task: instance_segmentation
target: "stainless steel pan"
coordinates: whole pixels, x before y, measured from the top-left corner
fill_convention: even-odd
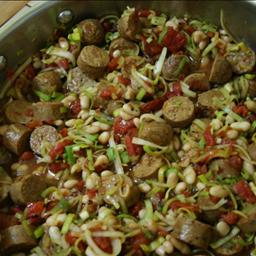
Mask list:
[[[44,1],[30,8],[17,17],[13,19],[0,29],[0,56],[4,56],[7,61],[6,67],[0,71],[0,84],[1,86],[6,76],[7,67],[15,68],[24,61],[27,57],[35,52],[45,45],[46,41],[50,38],[54,31],[60,24],[58,21],[58,16],[67,21],[70,25],[85,17],[100,17],[109,14],[120,14],[123,9],[127,6],[134,6],[144,8],[152,8],[177,16],[187,14],[193,17],[201,18],[219,25],[220,10],[223,9],[226,23],[233,35],[239,40],[244,40],[256,51],[256,28],[255,24],[256,1],[163,1],[93,1]],[[69,14],[70,10],[72,14],[72,21],[68,22],[70,17]],[[61,13],[68,9],[67,15]]]

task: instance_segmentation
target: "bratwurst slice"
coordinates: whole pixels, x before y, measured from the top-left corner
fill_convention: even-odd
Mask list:
[[[163,114],[166,120],[174,127],[181,127],[181,128],[185,127],[191,123],[194,118],[194,116],[195,108],[193,103],[188,97],[182,96],[174,96],[169,99],[164,103],[163,108]]]
[[[1,249],[8,255],[12,253],[23,251],[31,249],[35,246],[37,245],[37,243],[35,239],[29,236],[23,226],[24,225],[15,225],[2,230],[1,235]]]
[[[21,204],[26,204],[30,202],[34,202],[40,198],[41,192],[47,188],[47,180],[45,176],[45,175],[30,174],[25,176],[19,177],[17,178],[14,183],[12,183],[10,190],[10,196],[14,203]]]
[[[93,45],[89,45],[91,46],[85,46],[80,53],[78,57],[77,64],[78,67],[89,77],[93,79],[99,78],[103,76],[107,68],[109,62],[109,58],[108,53],[104,50],[100,48]]]
[[[59,138],[57,130],[53,127],[49,125],[44,125],[35,129],[32,133],[30,137],[30,146],[33,151],[37,154],[41,155],[43,150],[43,148],[48,148],[54,146],[58,139]]]

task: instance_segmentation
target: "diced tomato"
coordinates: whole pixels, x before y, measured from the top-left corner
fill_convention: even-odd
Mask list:
[[[137,16],[140,17],[148,17],[151,13],[149,9],[138,9],[137,11],[136,9]]]
[[[28,213],[28,217],[39,216],[40,216],[42,212],[44,209],[44,203],[41,201],[36,201],[38,202],[34,202],[27,205]]]
[[[132,142],[133,136],[134,138],[137,134],[137,128],[131,128],[125,136],[125,142],[127,150],[129,156],[136,156],[141,155],[142,151],[142,147],[139,145],[133,144]]]
[[[32,151],[27,151],[23,152],[19,159],[23,161],[30,160],[34,158],[34,155]]]
[[[234,155],[230,157],[229,160],[229,164],[234,168],[237,170],[241,170],[243,166],[243,162],[242,158],[238,155]]]
[[[96,195],[97,193],[97,189],[87,189],[86,192],[87,196],[88,194],[89,199],[93,199]]]
[[[210,200],[214,203],[217,204],[215,203],[219,202],[220,198],[215,196],[210,196]]]
[[[66,242],[70,245],[74,245],[77,239],[77,237],[71,234],[73,233],[69,232],[65,234],[65,238]]]
[[[204,138],[207,146],[214,146],[215,144],[215,139],[211,131],[211,126],[209,125],[205,130],[204,134]]]
[[[108,237],[93,237],[94,242],[97,244],[100,249],[107,253],[111,254],[113,250],[112,248],[111,239]]]
[[[148,244],[150,243],[150,240],[146,237],[144,233],[140,233],[138,234],[131,239],[132,241],[131,243],[133,250],[137,251],[138,250],[142,247],[139,247],[143,244],[147,245]]]
[[[58,132],[60,133],[62,137],[66,137],[68,134],[68,129],[65,127],[63,128]]]
[[[58,172],[63,170],[70,167],[69,166],[67,163],[60,162],[56,162],[58,163],[50,163],[49,166],[49,170],[54,173],[58,173]]]
[[[162,50],[163,47],[159,44],[158,44],[156,40],[152,40],[149,44],[146,40],[148,39],[146,37],[142,36],[142,40],[145,54],[149,56],[150,57],[154,57],[156,55],[160,54]]]
[[[39,127],[43,125],[43,122],[38,120],[33,120],[26,124],[27,127],[31,129],[36,129],[34,128]]]
[[[114,121],[113,128],[114,138],[117,143],[119,143],[122,135],[125,135],[128,131],[130,129],[135,127],[134,122],[132,120],[128,121],[123,120],[121,117],[116,117]]]
[[[32,216],[28,218],[29,223],[30,225],[37,226],[43,223],[45,221],[39,216]]]
[[[118,78],[118,82],[122,84],[127,85],[131,84],[131,80],[128,78],[123,77],[125,76],[119,75]]]
[[[256,197],[252,191],[249,185],[246,181],[242,180],[241,180],[233,186],[233,189],[235,192],[237,194],[244,200],[249,203],[256,203]]]
[[[73,142],[70,140],[66,140],[62,141],[58,143],[57,144],[57,145],[52,148],[50,152],[50,156],[52,160],[56,158],[56,157],[60,155],[64,152],[64,148],[68,145],[71,145]]]
[[[171,53],[175,53],[179,51],[185,46],[186,42],[186,36],[182,33],[173,29],[173,27],[169,27],[167,33],[163,39],[163,43],[162,41],[163,46],[166,46]]]
[[[239,104],[233,108],[233,111],[239,115],[245,117],[247,117],[249,111],[247,107],[244,105]]]
[[[62,69],[68,70],[69,68],[69,63],[67,59],[62,59],[60,60],[59,60],[57,64],[59,65],[57,66],[64,68]]]
[[[32,80],[36,75],[36,72],[32,64],[29,64],[24,71],[24,73],[28,80]]]
[[[142,202],[143,201],[139,201],[132,207],[131,212],[131,214],[136,217],[138,216],[139,212],[144,206]]]
[[[108,65],[108,71],[111,72],[115,70],[115,68],[116,70],[119,64],[119,58],[112,58]]]
[[[185,208],[189,210],[194,212],[198,212],[199,210],[199,209],[198,205],[186,203],[181,202],[177,200],[175,201],[174,201],[170,204],[170,208],[174,211],[180,208]]]
[[[114,86],[110,85],[111,86],[107,86],[102,89],[100,93],[100,97],[104,98],[104,99],[108,100],[112,99],[112,95],[117,93],[117,89]]]
[[[74,101],[70,104],[70,108],[69,106],[72,116],[76,117],[79,113],[81,111],[81,107],[80,100],[78,99]]]
[[[239,217],[236,213],[232,212],[228,212],[227,214],[224,214],[221,216],[226,223],[230,225],[232,225],[236,224],[239,218]]]
[[[80,180],[75,186],[77,189],[78,190],[81,192],[83,191],[84,187],[84,181],[82,180]]]

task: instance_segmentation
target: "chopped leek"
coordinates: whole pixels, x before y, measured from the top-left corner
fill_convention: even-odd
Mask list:
[[[163,46],[162,51],[159,58],[155,64],[155,67],[153,72],[155,77],[156,77],[161,74],[162,69],[167,53],[167,49],[168,48],[164,47]]]
[[[42,224],[41,226],[37,227],[34,231],[34,235],[36,239],[37,239],[43,236],[44,232],[44,228]]]
[[[145,89],[144,88],[140,88],[140,89],[137,95],[136,96],[136,100],[141,101],[145,95],[146,93]]]
[[[159,35],[158,42],[159,44],[162,43],[163,40],[168,31],[168,27],[166,26],[164,26],[162,31]]]
[[[40,98],[40,100],[47,102],[51,100],[51,96],[49,96],[49,95],[42,92],[38,90],[34,90],[35,94]]]
[[[125,151],[120,154],[120,155],[122,163],[127,164],[130,160],[129,156],[127,151]]]
[[[117,149],[116,144],[114,140],[113,135],[112,135],[109,140],[109,145],[114,149],[115,155],[114,163],[116,172],[118,174],[124,174],[124,172],[121,161],[119,153]]]
[[[61,232],[62,234],[66,234],[69,230],[69,228],[75,216],[75,214],[70,214],[72,213],[68,214],[62,227]]]
[[[198,144],[200,149],[206,148],[205,147],[206,143],[204,138],[202,137],[199,141],[199,143]]]
[[[107,155],[110,161],[114,161],[115,159],[115,152],[113,148],[109,147],[107,150]]]
[[[65,148],[65,152],[64,156],[68,163],[68,164],[73,165],[77,162],[76,161],[73,151],[73,147],[75,146],[72,145],[67,146]]]
[[[69,210],[71,205],[70,205],[69,201],[63,198],[62,198],[54,208],[50,210],[52,211],[49,211],[53,214],[58,212],[59,211],[63,210],[65,212]]]

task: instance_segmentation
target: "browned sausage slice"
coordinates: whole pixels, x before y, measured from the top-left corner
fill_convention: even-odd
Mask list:
[[[10,187],[12,183],[12,179],[11,178],[4,170],[0,169],[0,202],[1,202],[5,199],[6,199],[10,190]]]
[[[106,176],[101,177],[101,186],[99,190],[99,194],[103,195],[105,201],[108,203],[110,202],[109,199],[108,191],[115,188],[120,184],[121,184],[121,188],[116,190],[115,193],[110,195],[110,196],[115,197],[121,197],[125,202],[127,207],[129,207],[137,202],[140,196],[140,192],[137,185],[134,184],[132,180],[128,176],[115,174],[116,175],[112,175]]]
[[[153,156],[146,154],[144,155],[143,155],[141,159],[133,168],[132,173],[135,178],[144,179],[153,177],[157,175],[158,169],[162,166],[163,162],[162,159],[156,156]]]
[[[67,89],[72,92],[79,93],[84,89],[87,87],[91,87],[96,86],[96,81],[95,81],[91,79],[82,72],[80,68],[76,67],[76,68],[71,69],[68,74],[67,81]]]
[[[58,73],[55,71],[46,71],[38,74],[33,80],[33,86],[34,90],[38,90],[49,95],[58,90],[61,86],[61,81],[59,73]]]
[[[185,83],[189,85],[189,87],[191,90],[200,91],[205,91],[209,90],[209,81],[205,73],[195,73],[188,75],[184,80]]]
[[[194,118],[194,116],[195,108],[193,103],[188,97],[182,96],[174,96],[169,99],[164,103],[163,108],[163,114],[166,120],[174,127],[185,127],[191,123]]]
[[[221,91],[217,89],[213,89],[199,94],[198,96],[197,105],[199,108],[201,112],[206,113],[204,114],[208,117],[213,117],[214,115],[214,113],[218,108],[215,103],[215,99],[220,99],[220,101],[224,97]]]
[[[28,143],[29,139],[30,131],[27,127],[20,124],[12,124],[8,126],[4,134],[3,135],[3,142],[4,146],[12,152],[18,155],[19,155],[23,152],[28,148]]]
[[[98,19],[86,19],[82,21],[77,25],[81,28],[82,32],[82,42],[87,45],[99,45],[103,42],[104,36],[104,31],[102,26]]]
[[[172,138],[173,133],[172,128],[169,124],[163,122],[159,122],[153,121],[151,122],[143,122],[140,127],[139,132],[139,137],[146,140],[154,143],[158,145],[163,146],[169,145],[170,142]]]
[[[217,55],[214,60],[211,70],[209,80],[212,83],[223,84],[227,82],[231,79],[232,73],[232,68],[230,64],[226,59],[226,58],[220,55]]]
[[[93,79],[99,78],[103,76],[105,72],[109,62],[109,58],[108,53],[104,50],[95,46],[91,45],[89,46],[85,46],[80,53],[78,57],[77,64],[80,69],[88,76]]]
[[[44,149],[44,148],[48,148],[54,146],[54,145],[57,141],[59,137],[57,130],[53,127],[49,125],[42,125],[34,130],[31,135],[30,138],[30,146],[33,151],[37,154],[41,155]]]
[[[137,55],[139,54],[139,48],[137,44],[124,38],[121,38],[121,37],[112,41],[109,48],[110,55],[113,56],[113,52],[114,52],[119,49],[121,57],[122,56],[126,56]]]
[[[21,204],[26,204],[30,202],[34,202],[40,198],[41,192],[47,188],[47,180],[45,176],[45,175],[30,174],[25,176],[17,178],[14,183],[12,183],[10,190],[10,196],[14,203]]]
[[[32,104],[26,101],[20,100],[15,100],[7,104],[5,112],[6,118],[11,122],[15,123],[26,124],[30,122],[33,118],[33,113]]]
[[[178,54],[172,54],[164,63],[162,70],[163,77],[167,80],[172,80],[176,79],[182,74],[186,75],[189,71],[189,61],[187,56]]]
[[[59,102],[38,102],[32,104],[33,112],[33,119],[35,120],[42,121],[46,121],[46,122],[62,119],[64,115],[62,110],[63,106],[63,104]]]
[[[121,17],[118,22],[118,31],[121,37],[135,41],[138,40],[137,35],[140,31],[141,29],[141,25],[139,20],[135,12],[130,12],[132,13],[124,13]]]
[[[214,229],[210,225],[203,223],[199,221],[190,219],[183,216],[179,216],[176,220],[174,225],[172,234],[175,238],[179,239],[184,242],[200,248],[207,248],[210,243],[216,238],[216,233]]]
[[[231,65],[234,73],[241,74],[252,71],[255,65],[256,57],[255,58],[255,53],[252,49],[248,48],[244,49],[240,49],[239,51],[231,51],[227,52],[226,57],[227,60]]]
[[[33,248],[37,244],[35,239],[29,236],[26,232],[22,225],[15,225],[3,230],[1,233],[2,240],[1,241],[1,247],[4,252],[9,255],[9,254],[17,252],[25,251]]]
[[[7,147],[1,146],[0,147],[0,165],[3,166],[12,164],[13,158],[12,154],[5,148]]]

